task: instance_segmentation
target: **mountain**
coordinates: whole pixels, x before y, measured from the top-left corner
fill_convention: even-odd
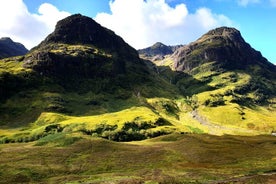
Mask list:
[[[60,21],[57,23],[55,31],[51,34],[28,54],[24,60],[24,68],[31,68],[38,72],[51,76],[56,75],[62,76],[81,75],[88,77],[95,77],[98,75],[114,77],[120,74],[124,74],[129,71],[133,66],[137,67],[142,66],[141,62],[135,50],[124,42],[123,39],[114,34],[115,33],[101,26],[90,18],[77,14]],[[77,64],[78,71],[73,66]],[[142,69],[137,72],[140,72]]]
[[[244,40],[239,31],[234,28],[222,27],[210,31],[194,42],[179,48],[172,54],[158,61],[151,61],[161,66],[170,66],[172,70],[185,73],[193,76],[201,81],[212,81],[212,77],[231,71],[237,73],[242,71],[246,73],[250,76],[250,81],[244,85],[244,88],[240,86],[242,89],[242,93],[258,90],[264,96],[274,96],[276,92],[275,86],[276,70],[276,66],[271,63],[265,58],[264,58],[260,52],[254,49]],[[221,84],[217,84],[218,88]],[[236,91],[240,91],[237,88]]]
[[[177,87],[182,95],[192,97],[187,100],[192,104],[192,115],[194,120],[202,125],[211,125],[209,129],[216,129],[212,124],[245,127],[251,130],[264,129],[259,127],[261,122],[267,122],[267,130],[272,131],[275,129],[275,119],[270,115],[275,114],[276,76],[276,66],[271,63],[245,41],[238,30],[234,28],[225,27],[221,27],[210,31],[194,42],[179,48],[172,54],[158,60],[150,60],[157,66],[158,73]],[[175,71],[171,74],[170,70]],[[153,54],[152,58],[156,57]],[[227,112],[227,117],[224,116]],[[268,119],[262,117],[267,117]]]
[[[275,66],[271,64],[243,40],[239,32],[232,28],[219,28],[209,32],[196,41],[185,46],[166,46],[160,43],[155,44],[152,48],[146,50],[151,56],[164,55],[161,60],[151,61],[139,58],[138,52],[112,31],[103,27],[91,18],[77,14],[68,17],[58,22],[54,31],[24,56],[0,60],[0,128],[3,132],[0,142],[17,142],[38,140],[49,135],[62,133],[70,136],[74,133],[99,137],[117,141],[124,141],[141,140],[175,132],[182,133],[196,133],[252,135],[268,133],[275,129],[275,120],[271,117],[275,116]],[[3,131],[17,128],[13,134]],[[229,114],[225,119],[225,111]]]
[[[228,69],[239,69],[243,70],[253,65],[257,65],[272,72],[276,71],[275,70],[275,66],[269,62],[262,56],[260,52],[252,48],[242,37],[240,32],[234,28],[221,27],[216,29],[212,30],[205,34],[200,38],[196,41],[185,46],[179,49],[173,54],[174,64],[174,70],[180,71],[191,72],[195,68],[199,66],[208,62],[214,62],[213,66],[215,65],[221,68]]]
[[[275,134],[276,126],[276,90],[275,65],[271,64],[257,51],[250,47],[236,29],[223,27],[212,30],[194,42],[187,45],[174,48],[159,43],[144,52],[151,56],[139,58],[138,52],[112,31],[102,26],[90,18],[77,14],[68,17],[58,22],[54,31],[37,46],[23,56],[0,59],[0,150],[1,154],[0,165],[0,183],[57,183],[61,181],[67,183],[222,183],[262,183],[275,181],[275,140],[271,133]]]
[[[166,55],[170,55],[171,54],[178,48],[182,46],[183,45],[172,46],[168,46],[160,42],[158,42],[153,45],[147,48],[142,49],[138,50],[138,52],[141,58],[146,59],[152,60],[153,61],[163,59]]]
[[[84,117],[98,115],[97,122],[93,125],[107,127],[107,130],[115,130],[113,140],[144,139],[146,134],[150,137],[161,134],[159,129],[151,130],[159,125],[171,125],[166,120],[152,111],[145,98],[162,97],[170,98],[178,96],[178,89],[148,68],[147,63],[140,59],[136,50],[131,47],[112,31],[103,27],[90,18],[77,14],[68,17],[58,22],[54,31],[23,57],[5,59],[1,61],[0,80],[0,127],[21,127],[33,125],[37,127],[59,123],[63,120],[78,117]],[[144,132],[140,135],[135,133],[136,138],[128,138],[126,131],[143,123],[152,133]],[[94,127],[92,132],[88,121],[76,126],[78,131],[93,135]],[[114,116],[123,116],[130,114],[121,120],[110,118]],[[100,114],[111,114],[107,120],[104,115],[102,121]],[[36,139],[44,134],[43,129],[36,137]],[[105,131],[99,131],[101,137]],[[168,132],[172,131],[170,126]],[[60,126],[55,125],[54,129]],[[85,124],[89,127],[83,126]]]
[[[4,38],[0,38],[0,59],[9,57],[16,56],[25,55],[28,51],[22,44],[15,42],[9,38],[7,37],[2,37]]]
[[[118,36],[112,31],[103,27],[90,18],[77,14],[66,18],[58,22],[54,31],[48,36],[37,46],[32,49],[23,59],[23,68],[30,69],[42,77],[49,78],[52,82],[61,86],[67,91],[77,91],[83,93],[91,92],[98,93],[106,92],[111,94],[115,94],[119,91],[127,96],[131,96],[134,91],[139,91],[145,95],[149,95],[161,96],[162,90],[148,90],[146,92],[139,86],[147,84],[161,89],[158,80],[148,68],[144,61],[140,59],[137,51],[126,43],[122,38]]]

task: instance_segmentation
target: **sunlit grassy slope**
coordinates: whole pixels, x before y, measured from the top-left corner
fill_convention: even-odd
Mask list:
[[[114,94],[89,92],[81,93],[72,91],[67,92],[64,88],[51,82],[41,81],[46,85],[37,85],[40,79],[26,78],[39,87],[29,88],[27,83],[21,87],[26,90],[17,92],[1,104],[1,135],[0,139],[2,143],[13,142],[25,142],[37,140],[59,132],[80,133],[86,135],[103,137],[109,139],[119,141],[141,140],[175,132],[190,133],[207,133],[217,135],[229,134],[240,135],[248,135],[269,134],[276,130],[276,121],[275,98],[273,98],[273,83],[267,85],[266,81],[262,82],[268,90],[269,97],[259,88],[251,90],[254,79],[249,73],[238,71],[211,71],[212,63],[200,66],[193,76],[179,76],[166,68],[154,74],[160,82],[152,85],[146,84],[129,91],[118,88]],[[21,81],[27,76],[32,76],[32,70],[23,68],[20,57],[0,61],[2,80],[7,76],[13,80]],[[72,46],[61,45],[61,48],[68,47],[66,52],[73,54],[74,49],[80,49],[80,45]],[[180,89],[180,95],[176,90],[170,82]],[[168,90],[161,87],[166,83]],[[102,53],[94,49],[94,53]],[[202,88],[197,87],[201,85],[206,85]],[[89,49],[84,45],[84,50]],[[11,76],[18,77],[14,80]],[[16,85],[10,87],[16,89]],[[54,52],[62,52],[58,50]]]

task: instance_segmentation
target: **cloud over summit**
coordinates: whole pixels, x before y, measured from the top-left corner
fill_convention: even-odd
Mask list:
[[[222,14],[216,14],[210,9],[203,7],[198,9],[194,12],[189,12],[188,7],[183,3],[179,3],[173,6],[168,3],[170,1],[160,0],[111,0],[109,3],[110,13],[98,13],[94,19],[104,26],[114,31],[124,39],[124,40],[137,49],[146,47],[158,41],[171,45],[178,44],[184,44],[193,41],[207,31],[218,26],[233,26],[232,21],[226,16]],[[61,11],[51,4],[45,3],[41,5],[36,13],[30,13],[23,0],[4,0],[0,2],[0,37],[10,37],[14,40],[22,43],[29,49],[41,42],[47,35],[53,31],[57,21],[71,15],[67,12]]]
[[[192,41],[202,34],[211,29],[220,26],[232,26],[233,24],[229,18],[221,14],[216,14],[207,8],[198,8],[195,13],[190,13],[184,3],[180,3],[173,7],[168,4],[165,0],[146,0],[148,1],[140,0],[114,0],[109,3],[111,13],[99,13],[95,18],[97,22],[110,29],[114,30],[117,34],[121,36],[131,45],[138,49],[146,47],[158,41],[160,41],[166,44],[183,44]]]

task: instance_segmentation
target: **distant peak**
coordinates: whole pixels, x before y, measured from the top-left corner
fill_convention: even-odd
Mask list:
[[[160,42],[156,42],[153,46],[154,47],[166,46],[166,45]]]
[[[2,37],[4,38],[0,38],[0,59],[9,57],[23,55],[27,53],[28,51],[25,47],[25,46],[20,43],[14,42],[11,38],[7,37]]]

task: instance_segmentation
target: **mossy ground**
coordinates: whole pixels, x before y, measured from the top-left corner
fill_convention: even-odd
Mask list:
[[[203,65],[195,69],[189,74],[181,74],[170,70],[171,60],[167,58],[165,66],[158,68],[158,72],[144,73],[151,76],[147,82],[124,89],[124,85],[120,86],[104,86],[107,91],[100,91],[104,85],[113,83],[89,79],[85,79],[84,84],[90,84],[91,90],[87,90],[87,85],[74,86],[67,91],[65,86],[59,85],[47,78],[37,80],[38,75],[33,75],[33,71],[22,67],[22,58],[18,57],[0,62],[0,80],[2,80],[0,92],[11,91],[1,100],[0,113],[0,141],[5,144],[0,145],[0,183],[16,183],[20,182],[33,183],[105,183],[109,182],[128,183],[202,183],[227,180],[232,182],[231,177],[239,180],[248,179],[253,182],[274,180],[275,176],[257,175],[269,172],[275,172],[275,138],[270,133],[276,130],[275,81],[256,77],[248,72],[236,71],[214,71],[212,62]],[[90,47],[77,45],[59,45],[59,47],[50,51],[56,54],[63,54],[76,56],[88,49],[92,54],[107,58],[112,57],[107,53]],[[161,137],[138,142],[120,143],[108,140],[123,141],[141,140],[161,136]],[[268,136],[240,137],[244,135],[264,135]],[[220,137],[206,134],[225,135]],[[18,86],[23,80],[25,85]],[[226,136],[231,134],[236,136]]]
[[[1,155],[0,164],[0,183],[111,183],[214,183],[218,182],[225,183],[230,183],[236,181],[240,183],[267,183],[275,181],[276,150],[275,137],[269,136],[242,137],[240,136],[215,136],[203,134],[199,135],[190,135],[172,134],[144,141],[125,143],[112,142],[104,139],[69,134],[56,137],[49,137],[47,146],[39,142],[6,144],[0,145],[0,151]]]

